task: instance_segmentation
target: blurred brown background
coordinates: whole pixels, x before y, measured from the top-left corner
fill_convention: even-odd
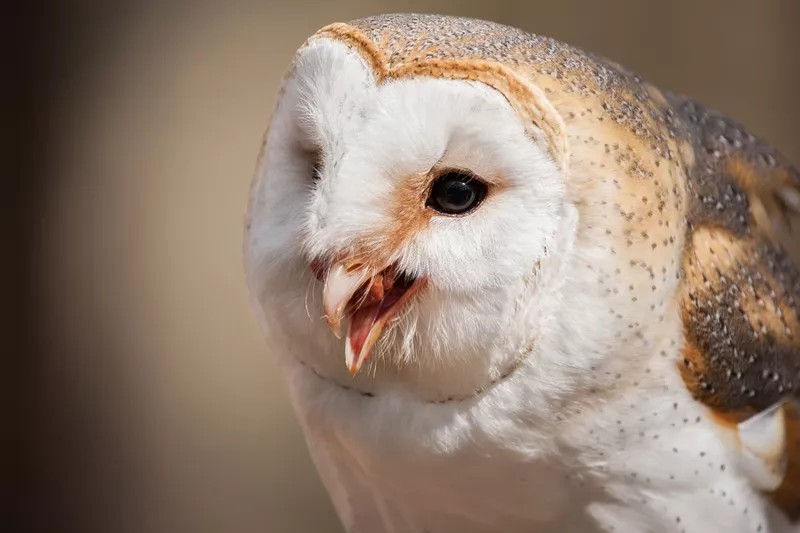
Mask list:
[[[793,161],[800,162],[800,31],[800,4],[797,0],[721,1],[683,0],[596,2],[592,0],[391,1],[377,0],[222,2],[75,2],[48,6],[19,43],[35,48],[37,82],[20,93],[29,96],[34,119],[21,130],[34,165],[26,203],[15,204],[16,230],[26,231],[22,248],[30,283],[21,283],[28,298],[19,304],[35,342],[16,354],[30,379],[19,381],[23,411],[26,483],[15,490],[28,530],[134,533],[189,532],[335,532],[342,531],[308,457],[281,381],[251,313],[241,265],[241,234],[249,183],[281,75],[296,48],[321,25],[382,12],[436,12],[492,19],[576,44],[622,63],[662,87],[685,93],[738,119],[752,131],[770,140]]]

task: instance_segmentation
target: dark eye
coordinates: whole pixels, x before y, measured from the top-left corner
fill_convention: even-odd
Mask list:
[[[487,190],[485,183],[470,174],[454,171],[448,172],[437,178],[432,187],[427,205],[442,213],[451,215],[462,214],[469,212],[479,205],[484,198]]]

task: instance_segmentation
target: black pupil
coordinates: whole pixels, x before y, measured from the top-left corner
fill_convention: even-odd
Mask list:
[[[483,196],[485,187],[482,182],[468,175],[459,173],[449,173],[442,176],[434,183],[429,201],[429,205],[438,211],[449,214],[461,214],[471,210],[479,203]]]

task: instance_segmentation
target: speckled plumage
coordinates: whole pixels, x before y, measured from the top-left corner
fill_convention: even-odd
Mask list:
[[[800,387],[800,270],[781,244],[800,237],[792,223],[800,213],[800,173],[776,151],[731,120],[683,97],[660,90],[617,64],[559,42],[488,21],[427,15],[386,15],[328,26],[310,38],[343,41],[369,64],[378,82],[419,77],[479,81],[499,91],[525,124],[532,138],[542,142],[565,176],[566,193],[577,209],[576,247],[584,246],[611,260],[587,262],[586,270],[606,304],[608,324],[615,328],[614,339],[597,351],[629,345],[673,361],[691,397],[710,409],[708,417],[724,431],[736,432],[737,424],[781,402],[790,400]],[[789,466],[781,486],[771,497],[792,519],[800,508],[800,452],[795,409],[789,405],[781,412],[787,428],[784,450]],[[626,381],[612,359],[591,366],[592,371],[609,377],[585,404],[608,402],[616,387],[635,393],[639,381]],[[376,395],[364,380],[351,385],[368,402]],[[633,363],[629,375],[650,374],[650,362]],[[485,390],[508,377],[515,367],[477,391]],[[682,335],[676,338],[668,324],[682,324]]]
[[[543,89],[566,122],[562,136],[572,129],[585,131],[611,123],[616,142],[608,143],[609,137],[574,136],[574,140],[590,146],[599,156],[588,164],[613,166],[622,173],[613,179],[617,187],[648,188],[651,196],[630,193],[631,206],[617,208],[620,215],[632,222],[627,246],[644,245],[644,250],[675,246],[676,228],[670,228],[665,211],[680,213],[679,228],[686,227],[685,268],[690,274],[683,286],[692,308],[686,311],[685,323],[691,345],[702,344],[703,356],[720,363],[711,368],[696,394],[719,409],[735,411],[749,405],[757,410],[770,406],[797,385],[800,358],[796,338],[800,291],[800,275],[793,260],[772,239],[772,227],[760,227],[752,210],[759,188],[771,185],[800,191],[800,174],[779,153],[728,118],[680,96],[662,92],[622,67],[557,41],[498,24],[473,19],[420,16],[385,16],[368,18],[322,30],[321,34],[332,32],[346,39],[364,36],[375,49],[364,49],[389,71],[446,61],[488,61],[502,64],[527,77]],[[708,261],[695,264],[699,248],[714,255],[713,240],[725,251],[723,240],[729,239],[736,249],[731,260],[722,265]],[[730,368],[743,373],[742,380],[750,385],[744,395],[720,375]],[[741,300],[752,297],[764,316],[749,322]],[[722,317],[709,324],[704,314],[733,306],[728,322]],[[726,299],[706,308],[697,299],[704,291]],[[654,282],[660,281],[645,263],[649,253],[633,253]],[[717,282],[711,287],[704,287],[709,275],[704,269],[713,269]],[[723,284],[720,288],[719,277],[730,271]],[[658,227],[670,235],[661,240]],[[744,364],[751,355],[760,362]],[[769,328],[769,336],[760,331],[762,326]],[[764,382],[762,373],[769,372],[770,379]],[[754,293],[737,295],[752,287]],[[636,139],[636,147],[625,141]],[[768,308],[757,303],[766,300]]]

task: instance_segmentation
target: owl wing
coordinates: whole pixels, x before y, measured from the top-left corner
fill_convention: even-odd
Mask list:
[[[773,500],[793,518],[800,518],[800,405],[796,401],[800,392],[800,192],[800,174],[779,153],[724,116],[689,101],[672,96],[672,104],[686,122],[694,153],[687,184],[689,203],[687,242],[683,259],[683,279],[680,296],[685,342],[680,368],[683,380],[695,398],[708,406],[716,420],[734,436],[744,469],[756,487],[771,494]]]

